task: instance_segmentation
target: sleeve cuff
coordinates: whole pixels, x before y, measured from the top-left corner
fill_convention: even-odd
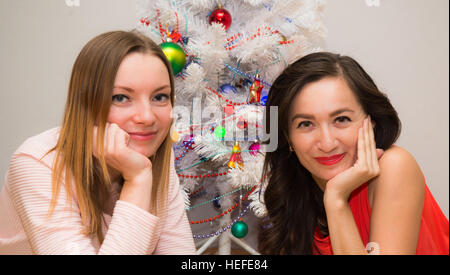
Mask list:
[[[157,236],[156,231],[160,218],[155,216],[133,204],[124,201],[118,200],[115,206],[113,216],[101,248],[102,252],[106,254],[148,254],[152,243]]]

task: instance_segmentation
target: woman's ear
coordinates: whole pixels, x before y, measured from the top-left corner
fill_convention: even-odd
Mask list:
[[[290,143],[289,144],[289,150],[290,152],[294,152],[295,151]]]

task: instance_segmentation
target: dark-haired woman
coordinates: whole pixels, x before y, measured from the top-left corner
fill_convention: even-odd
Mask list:
[[[268,97],[267,106],[278,106],[279,145],[277,150],[266,154],[264,173],[268,178],[268,184],[263,196],[268,212],[268,226],[260,234],[260,252],[266,254],[449,254],[449,223],[429,191],[419,166],[411,154],[394,144],[400,134],[401,124],[396,112],[385,95],[379,91],[373,80],[356,61],[349,57],[328,53],[315,53],[302,58],[288,67],[275,81]],[[270,113],[267,111],[267,125],[270,130]]]

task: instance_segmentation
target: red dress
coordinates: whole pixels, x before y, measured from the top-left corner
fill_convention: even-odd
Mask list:
[[[425,184],[424,204],[422,213],[419,237],[416,252],[417,255],[430,254],[449,255],[449,221],[445,216],[426,185]],[[369,243],[369,235],[371,211],[368,196],[368,182],[353,191],[350,197],[349,204],[359,231],[360,236],[365,246]],[[330,237],[323,237],[318,229],[315,230],[314,241],[313,254],[333,255],[331,244]]]

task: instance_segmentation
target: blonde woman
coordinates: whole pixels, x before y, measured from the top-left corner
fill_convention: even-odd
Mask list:
[[[174,98],[174,82],[170,64],[158,46],[147,37],[137,32],[114,31],[97,36],[83,48],[74,64],[62,126],[30,138],[22,144],[12,156],[4,187],[0,195],[0,254],[192,254],[196,252],[182,197],[179,192],[179,183],[174,169],[172,145],[169,132],[172,121],[171,114]]]

